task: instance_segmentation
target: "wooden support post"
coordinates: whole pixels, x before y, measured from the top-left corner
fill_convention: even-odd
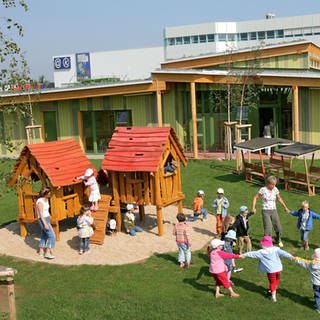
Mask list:
[[[26,238],[27,234],[27,226],[25,222],[20,222],[20,235],[24,238]]]
[[[193,145],[194,158],[197,159],[198,159],[198,138],[197,121],[196,102],[196,89],[195,82],[191,82],[190,85],[190,92],[191,104],[192,124]]]
[[[78,130],[79,140],[79,144],[82,150],[85,152],[86,148],[86,144],[84,136],[83,122],[82,113],[83,112],[79,111],[77,113]]]
[[[156,86],[157,88],[156,93],[157,109],[158,126],[161,127],[163,126],[162,111],[162,97],[161,92],[158,88],[158,81],[156,81]]]
[[[178,203],[178,213],[182,213],[183,211],[183,204],[182,200],[179,200]]]
[[[12,268],[8,268],[0,266],[0,278],[4,277],[5,278],[5,282],[7,286],[7,291],[9,307],[10,320],[16,320],[16,314],[15,299],[14,280],[14,275],[18,272]]]
[[[299,134],[299,97],[298,86],[294,86],[292,87],[293,91],[293,109],[294,117],[294,141],[299,142],[300,135]]]
[[[118,174],[113,171],[111,173],[111,177],[113,192],[113,199],[116,207],[118,208],[117,211],[116,217],[117,229],[118,232],[121,232],[122,223],[120,207],[119,187],[118,182]],[[121,174],[120,172],[119,174]]]
[[[162,203],[160,185],[160,181],[159,172],[155,172],[155,195],[156,205],[157,219],[158,231],[158,235],[161,236],[164,234],[163,225],[162,207]]]
[[[304,155],[304,159],[305,171],[307,183],[309,197],[310,195],[314,195],[315,194],[310,185],[310,177],[308,168],[307,161],[306,157]]]
[[[139,209],[140,221],[143,222],[145,221],[145,212],[144,205],[139,205]]]

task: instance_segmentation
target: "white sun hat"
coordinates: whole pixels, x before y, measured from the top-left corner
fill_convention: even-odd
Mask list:
[[[202,190],[198,190],[197,194],[200,195],[205,195],[205,192]]]
[[[225,243],[226,242],[219,240],[221,239],[213,239],[210,243],[212,248],[215,249],[219,246],[223,246]]]
[[[88,168],[85,172],[84,176],[87,177],[91,177],[94,172],[92,168]]]
[[[134,205],[135,204],[130,203],[126,205],[126,209],[129,211],[135,208]]]
[[[218,188],[217,191],[217,193],[222,194],[224,194],[224,189],[222,188]]]

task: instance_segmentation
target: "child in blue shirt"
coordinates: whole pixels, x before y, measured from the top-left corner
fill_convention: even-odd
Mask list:
[[[281,272],[283,268],[281,262],[280,257],[285,257],[289,259],[293,259],[293,256],[289,253],[283,250],[278,247],[273,246],[272,237],[270,236],[264,236],[260,243],[262,248],[261,250],[248,252],[242,255],[243,257],[254,258],[259,258],[259,272],[266,273],[269,281],[271,295],[271,300],[276,303],[276,293],[280,279]]]
[[[297,212],[295,211],[290,211],[289,213],[293,216],[294,216],[298,217],[297,226],[297,227],[300,231],[301,241],[302,241],[301,245],[304,250],[309,250],[309,233],[313,228],[313,219],[320,219],[320,215],[316,213],[309,208],[309,204],[308,201],[303,201],[301,205],[301,207]]]

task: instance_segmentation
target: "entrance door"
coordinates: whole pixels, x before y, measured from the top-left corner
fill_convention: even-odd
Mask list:
[[[45,141],[56,141],[57,139],[57,131],[56,112],[54,111],[46,111],[42,113],[44,114],[43,115],[44,133],[44,137]]]
[[[274,111],[273,107],[259,107],[259,136],[262,137],[263,137],[264,128],[266,125],[270,125],[270,121],[272,121],[273,124],[275,124],[274,117]],[[276,135],[276,128],[271,128],[271,133],[273,137]]]

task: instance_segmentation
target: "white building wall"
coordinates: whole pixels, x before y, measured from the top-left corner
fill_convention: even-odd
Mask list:
[[[153,47],[149,48],[146,48],[123,50],[100,52],[94,52],[90,53],[90,59],[91,79],[107,78],[112,77],[120,78],[121,81],[140,80],[150,78],[151,71],[160,67],[160,63],[164,60],[164,52],[163,47]],[[54,79],[55,87],[64,87],[77,82],[76,59],[74,54],[65,54],[67,55],[54,56],[53,59],[57,57],[71,57],[71,68],[67,70],[54,70]]]
[[[262,47],[269,44],[272,45],[288,42],[306,40],[311,41],[320,46],[320,14],[313,15],[299,16],[293,17],[277,18],[256,20],[237,22],[216,22],[184,26],[172,27],[168,27],[164,29],[165,47],[165,59],[170,60],[222,52],[229,50],[245,49],[255,47]],[[276,31],[283,30],[285,36],[272,39],[269,38],[243,41],[239,39],[240,33],[244,33],[264,31]],[[169,45],[171,38],[174,42],[178,37],[184,37],[202,35],[214,35],[216,40],[213,42],[190,44],[181,44]],[[223,41],[218,38],[223,34],[227,34],[236,37],[235,41]],[[294,36],[289,36],[291,34]]]

